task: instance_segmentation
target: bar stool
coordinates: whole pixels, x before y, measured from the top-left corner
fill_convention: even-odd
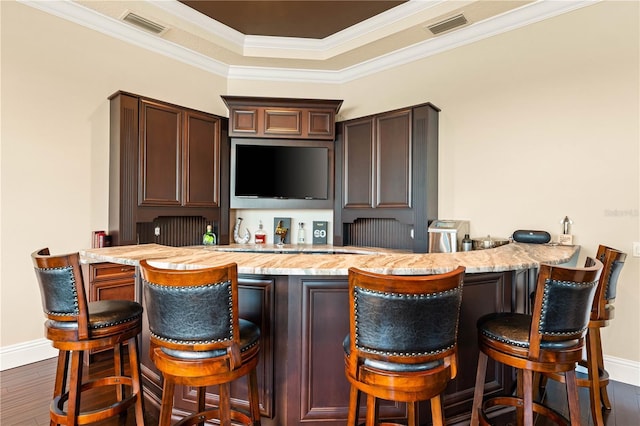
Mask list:
[[[577,373],[577,385],[581,387],[589,387],[590,403],[593,422],[597,426],[604,426],[604,421],[602,409],[611,410],[611,405],[607,392],[607,386],[609,382],[609,376],[604,366],[600,329],[609,325],[609,321],[614,318],[615,308],[613,304],[616,297],[618,277],[626,259],[626,254],[616,249],[600,245],[597,252],[596,256],[603,264],[603,269],[593,302],[586,337],[586,359],[579,360],[579,365],[587,368],[587,377],[582,373]],[[558,373],[548,373],[545,376],[565,384],[565,375]]]
[[[137,336],[141,333],[143,308],[138,302],[122,300],[110,300],[87,302],[78,253],[51,256],[48,247],[31,254],[40,289],[43,308],[46,317],[45,328],[46,336],[59,351],[53,399],[50,408],[51,424],[76,425],[92,423],[125,414],[129,407],[135,405],[136,426],[144,426],[143,395],[141,386]],[[110,376],[83,382],[83,361],[85,350],[114,348],[114,370]],[[91,407],[83,410],[82,395],[91,389],[109,386],[115,388],[116,402],[99,408]],[[123,366],[123,345],[128,348],[130,374],[125,376]]]
[[[260,329],[254,324],[238,317],[238,292],[237,265],[233,263],[217,267],[183,270],[165,269],[152,266],[153,261],[141,260],[140,265],[148,321],[151,338],[150,356],[156,367],[161,371],[164,381],[159,426],[170,426],[172,415],[175,384],[197,387],[197,411],[181,419],[175,426],[202,424],[207,420],[218,419],[220,426],[230,426],[232,420],[246,425],[260,426],[260,418],[256,367],[259,359],[260,341]],[[248,380],[248,411],[231,407],[230,383],[245,376]],[[207,408],[205,404],[206,386],[219,385],[219,406]]]
[[[383,275],[354,268],[349,268],[349,308],[350,330],[343,343],[345,354],[345,374],[351,385],[347,426],[357,426],[360,412],[360,393],[367,394],[366,425],[373,426],[379,422],[379,399],[406,402],[408,426],[417,426],[416,410],[418,401],[430,400],[433,425],[443,425],[441,394],[457,373],[457,335],[465,267],[459,267],[454,270],[443,274],[416,276]]]
[[[541,414],[558,424],[569,424],[566,418],[541,403],[533,401],[533,373],[565,372],[570,421],[572,425],[580,425],[580,414],[575,372],[576,363],[581,359],[590,311],[603,264],[597,259],[587,258],[584,268],[571,268],[545,264],[540,264],[532,314],[510,313],[491,313],[477,320],[479,355],[472,410],[471,425],[489,424],[487,410],[496,406],[515,406],[519,423],[529,426],[533,426],[533,412]],[[487,362],[489,357],[496,361],[518,369],[517,396],[499,396],[483,401]]]

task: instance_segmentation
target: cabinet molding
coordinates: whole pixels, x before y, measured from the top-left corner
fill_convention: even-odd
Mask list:
[[[229,137],[248,137],[329,140],[335,139],[335,116],[341,105],[343,100],[284,98],[263,97],[221,96],[229,110]]]

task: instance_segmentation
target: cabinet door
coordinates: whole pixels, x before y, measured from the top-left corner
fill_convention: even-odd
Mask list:
[[[411,200],[412,152],[411,147],[411,110],[407,109],[377,116],[375,120],[376,138],[376,149],[374,158],[375,164],[375,208],[411,208]]]
[[[370,119],[357,120],[344,124],[344,175],[344,208],[369,208],[373,207],[373,177],[374,133],[373,128],[374,120]]]
[[[220,119],[211,116],[194,112],[186,112],[186,119],[183,155],[184,159],[183,170],[182,189],[184,196],[183,205],[187,207],[219,207],[219,186],[220,144],[219,137]]]
[[[140,111],[139,194],[139,206],[181,206],[181,187],[180,183],[181,167],[182,110],[173,106],[142,99]]]

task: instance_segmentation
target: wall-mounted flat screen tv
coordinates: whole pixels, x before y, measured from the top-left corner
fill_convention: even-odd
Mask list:
[[[285,144],[281,142],[269,143],[247,143],[235,142],[232,147],[232,178],[233,196],[239,197],[304,200],[328,200],[331,196],[329,187],[330,183],[329,175],[332,171],[331,151],[329,147],[312,145],[307,142],[301,145],[293,143]]]

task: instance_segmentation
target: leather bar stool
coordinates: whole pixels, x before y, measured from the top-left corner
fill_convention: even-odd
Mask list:
[[[616,249],[600,245],[597,252],[596,256],[603,264],[603,269],[596,292],[591,310],[590,318],[586,336],[586,359],[579,360],[579,365],[587,368],[586,378],[584,373],[577,373],[577,385],[581,387],[589,387],[590,403],[593,422],[595,426],[604,426],[603,409],[611,411],[611,405],[607,392],[607,386],[609,382],[609,376],[604,366],[600,329],[609,325],[609,321],[613,319],[615,310],[613,303],[616,297],[618,280],[620,272],[626,259],[626,254]],[[548,373],[544,376],[565,383],[565,374],[557,373]]]
[[[221,426],[237,424],[260,426],[260,418],[256,367],[259,359],[260,341],[260,330],[258,326],[238,316],[238,292],[237,265],[233,263],[217,267],[183,270],[166,269],[152,266],[153,261],[141,260],[140,269],[144,291],[144,298],[151,337],[150,358],[162,374],[164,381],[159,423],[162,426],[169,426],[172,416],[175,385],[193,386],[197,389],[196,412],[182,418],[176,425],[204,424],[207,420],[217,419]],[[244,377],[248,378],[248,409],[231,406],[230,383]],[[206,386],[219,385],[219,403],[217,407],[206,407]]]
[[[53,399],[50,408],[50,424],[77,425],[92,423],[125,414],[130,406],[135,405],[136,426],[144,426],[142,386],[141,388],[137,337],[141,333],[143,308],[138,302],[122,300],[106,300],[87,303],[79,253],[51,256],[48,247],[31,254],[40,289],[43,308],[46,317],[45,328],[46,336],[59,351]],[[83,382],[83,360],[86,350],[114,348],[114,370],[109,376]],[[115,391],[116,401],[104,406],[83,408],[82,395],[92,388],[111,386]],[[129,365],[129,375],[124,374],[124,354],[122,349],[128,347]]]
[[[379,399],[406,402],[408,426],[417,426],[417,402],[430,400],[432,421],[434,425],[443,425],[443,418],[441,396],[448,384],[457,375],[457,335],[465,267],[459,267],[454,270],[443,274],[415,276],[382,275],[353,268],[349,268],[349,306],[350,330],[343,343],[345,354],[345,374],[351,385],[347,426],[357,426],[360,413],[360,393],[367,394],[366,425],[371,426],[378,424],[380,417]]]
[[[541,414],[557,424],[580,425],[580,415],[575,370],[576,365],[581,359],[590,312],[603,264],[597,259],[587,258],[584,268],[571,268],[545,264],[541,264],[539,269],[532,314],[512,313],[494,313],[483,316],[477,322],[479,349],[480,349],[472,410],[471,425],[489,424],[488,410],[497,406],[515,406],[519,424],[533,426],[533,412]],[[560,372],[565,373],[569,415],[568,420],[542,403],[533,400],[533,373]],[[517,396],[499,396],[483,401],[487,363],[489,358],[518,369]]]

